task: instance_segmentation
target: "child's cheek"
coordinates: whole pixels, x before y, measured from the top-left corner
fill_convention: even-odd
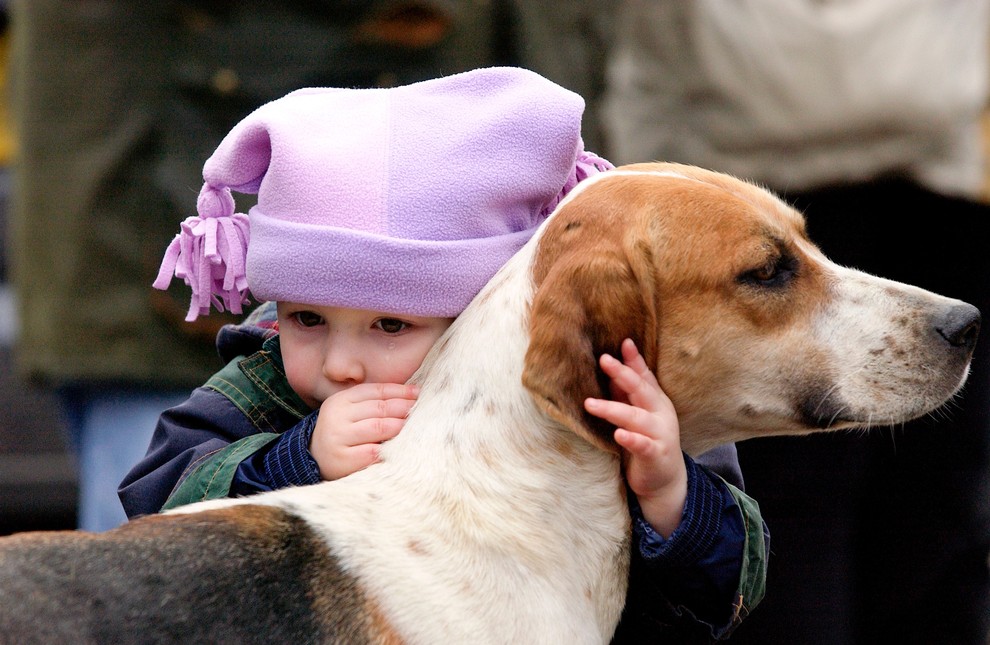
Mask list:
[[[316,355],[310,355],[302,349],[291,345],[287,348],[283,345],[282,357],[287,380],[293,391],[312,407],[318,407],[318,402],[315,395],[316,385],[320,377],[320,362]]]

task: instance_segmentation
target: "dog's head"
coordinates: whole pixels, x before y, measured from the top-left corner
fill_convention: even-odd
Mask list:
[[[683,449],[694,454],[719,444],[759,436],[900,423],[932,411],[953,395],[964,382],[979,326],[979,311],[965,303],[835,265],[808,240],[802,216],[769,192],[724,175],[677,164],[636,164],[612,171],[576,190],[545,225],[532,267],[535,286],[523,382],[546,413],[605,449],[614,450],[611,426],[583,411],[585,397],[607,397],[610,388],[596,361],[603,352],[618,356],[621,340],[632,337],[679,413]]]

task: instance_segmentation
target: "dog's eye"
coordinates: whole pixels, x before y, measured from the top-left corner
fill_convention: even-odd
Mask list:
[[[778,272],[776,263],[769,263],[765,265],[749,272],[748,276],[753,280],[759,282],[768,282],[773,280],[776,276]]]
[[[739,281],[745,284],[763,287],[775,287],[782,286],[790,282],[794,275],[796,263],[790,256],[772,258],[762,265],[758,267],[745,272],[739,276]]]

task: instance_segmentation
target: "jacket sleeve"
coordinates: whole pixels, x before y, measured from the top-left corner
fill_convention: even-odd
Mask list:
[[[129,517],[154,513],[197,501],[247,495],[294,485],[312,484],[320,481],[319,468],[307,450],[316,416],[314,412],[285,432],[259,432],[229,399],[210,388],[198,388],[187,402],[166,412],[161,416],[147,456],[132,469],[119,488],[119,495]]]
[[[238,440],[196,462],[177,485],[160,510],[166,510],[195,502],[226,497],[239,497],[287,487],[314,484],[321,481],[319,468],[307,449],[317,414],[315,411],[284,433],[261,432]]]
[[[203,387],[195,389],[189,399],[180,405],[165,411],[160,417],[147,454],[128,474],[120,485],[118,492],[125,511],[129,518],[159,512],[174,489],[200,464],[221,452],[233,443],[252,435],[257,435],[257,431],[238,408],[226,397],[212,389]]]
[[[663,638],[686,643],[709,643],[726,638],[764,595],[768,536],[757,504],[718,475],[685,456],[689,479],[689,491],[681,524],[668,539],[661,538],[643,518],[634,497],[629,495],[633,529],[630,580],[625,609],[612,643],[641,643]],[[728,477],[741,484],[734,453],[726,465],[718,464]]]

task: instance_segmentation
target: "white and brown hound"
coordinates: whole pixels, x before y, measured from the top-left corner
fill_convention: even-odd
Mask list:
[[[929,412],[953,396],[965,380],[979,324],[979,312],[970,305],[833,264],[806,238],[802,216],[764,190],[723,175],[674,164],[639,164],[600,174],[578,185],[530,242],[500,271],[435,346],[415,378],[422,392],[400,435],[382,448],[380,463],[338,481],[237,499],[201,503],[95,535],[70,532],[19,534],[0,540],[0,642],[158,642],[507,643],[608,643],[622,610],[627,578],[630,525],[611,428],[584,413],[582,400],[608,391],[595,359],[603,352],[617,353],[621,340],[632,337],[678,409],[683,447],[690,454],[749,437],[896,424]]]

